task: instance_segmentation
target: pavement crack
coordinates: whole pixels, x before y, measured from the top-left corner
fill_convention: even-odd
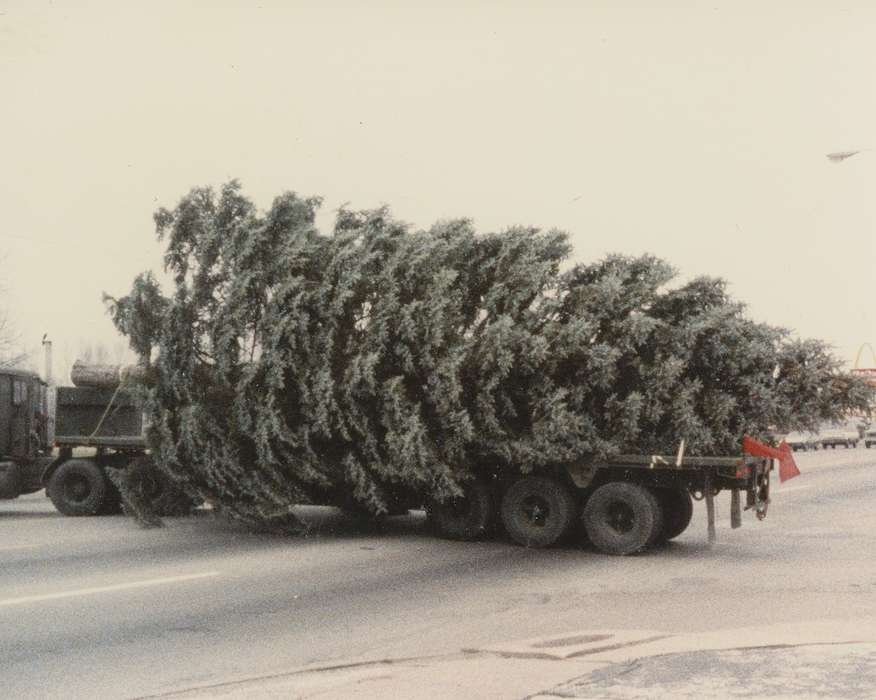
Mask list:
[[[551,697],[552,698],[573,698],[580,697],[571,691],[566,691],[554,689],[552,690],[545,690],[530,694],[520,700],[531,700],[535,698]]]
[[[129,700],[154,700],[160,698],[169,698],[180,697],[209,690],[226,689],[258,682],[276,680],[309,674],[321,674],[339,671],[376,666],[388,666],[420,662],[445,660],[460,657],[460,652],[393,658],[387,658],[335,664],[310,668],[302,668],[286,672],[253,676],[215,683],[211,683],[158,693],[133,697]]]
[[[641,660],[642,659],[638,658],[624,664],[620,664],[620,666],[625,667],[615,673],[615,677],[623,676],[633,672],[638,669],[642,666]]]

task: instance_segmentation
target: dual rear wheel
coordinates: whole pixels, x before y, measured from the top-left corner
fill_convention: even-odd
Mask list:
[[[664,543],[680,535],[689,525],[693,510],[692,499],[687,491],[669,488],[650,488],[640,484],[624,482],[611,482],[596,489],[588,500],[582,514],[582,523],[587,536],[591,543],[603,552],[618,555],[631,554],[656,544]]]
[[[478,539],[489,533],[493,528],[495,517],[492,489],[485,481],[475,480],[463,485],[461,496],[441,501],[430,502],[426,507],[428,521],[439,536],[449,539],[470,541]]]
[[[690,523],[693,508],[690,496],[685,490],[666,488],[651,488],[630,482],[610,482],[595,489],[587,500],[583,510],[579,508],[579,497],[574,490],[559,480],[544,476],[526,476],[512,483],[498,496],[494,488],[482,481],[469,482],[464,487],[462,496],[428,506],[427,511],[430,521],[439,535],[452,539],[471,540],[485,536],[494,530],[499,519],[512,540],[525,547],[548,547],[561,540],[579,524],[584,537],[602,552],[617,555],[630,554],[677,537]]]
[[[570,488],[558,481],[549,477],[532,476],[522,478],[509,486],[502,496],[500,509],[502,522],[508,535],[517,543],[526,547],[547,547],[559,541],[572,529],[577,515],[577,498]]]
[[[100,513],[112,491],[102,469],[93,459],[70,459],[62,464],[53,474],[47,486],[47,493],[58,511],[67,516],[88,516]]]
[[[429,504],[426,509],[428,518],[437,534],[449,539],[468,540],[478,539],[495,532],[500,522],[510,537],[520,545],[528,547],[546,547],[555,543],[571,530],[577,516],[577,498],[567,486],[549,477],[529,476],[515,481],[499,495],[496,489],[486,482],[476,480],[463,485],[463,494],[459,497]]]
[[[114,467],[103,467],[91,458],[79,458],[67,460],[54,472],[47,486],[47,494],[59,512],[68,516],[88,516],[120,513],[123,509],[123,498],[117,487],[108,476],[108,469],[113,468],[120,472],[127,488],[128,500],[146,506],[157,515],[183,515],[189,513],[194,506],[194,501],[166,478],[154,465],[148,455],[139,455],[126,464],[120,464]]]

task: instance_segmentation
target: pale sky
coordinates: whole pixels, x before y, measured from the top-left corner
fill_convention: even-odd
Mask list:
[[[101,293],[124,294],[138,271],[161,268],[161,249],[154,236],[152,213],[158,206],[172,207],[189,188],[237,178],[261,207],[286,189],[326,198],[321,223],[327,231],[337,206],[372,207],[387,202],[397,216],[420,228],[446,217],[471,217],[484,232],[521,223],[569,231],[576,261],[590,261],[610,252],[658,254],[687,276],[705,274],[724,277],[755,318],[829,341],[849,364],[864,341],[876,344],[874,288],[876,149],[833,165],[825,153],[876,147],[876,6],[868,2],[589,3],[585,2],[160,3],[0,2],[0,276],[10,317],[30,346],[48,331],[61,366],[87,343],[119,344],[101,303]]]

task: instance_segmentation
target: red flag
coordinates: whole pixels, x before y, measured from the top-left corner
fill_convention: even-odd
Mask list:
[[[795,462],[791,448],[785,441],[781,442],[778,448],[773,448],[746,435],[743,438],[743,451],[753,456],[768,457],[779,460],[779,477],[781,482],[799,475],[800,472]]]

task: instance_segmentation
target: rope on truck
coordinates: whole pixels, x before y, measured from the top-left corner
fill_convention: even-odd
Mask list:
[[[85,438],[84,443],[85,445],[89,445],[92,439],[96,437],[108,415],[120,391],[124,385],[127,377],[121,375],[119,383],[116,388],[94,430],[90,435]]]

